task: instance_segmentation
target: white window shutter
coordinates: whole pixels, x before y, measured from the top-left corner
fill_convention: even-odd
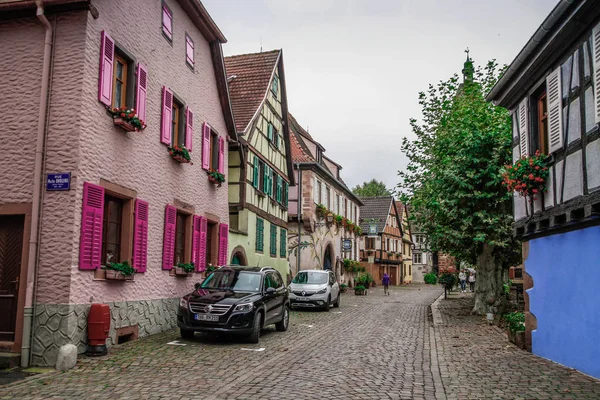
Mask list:
[[[528,130],[529,124],[528,103],[528,99],[524,98],[519,105],[518,110],[519,136],[520,134],[520,153],[521,157],[527,157],[529,149],[529,134]]]
[[[562,113],[561,68],[559,67],[546,78],[546,84],[548,108],[548,132],[549,152],[552,153],[562,148],[563,144]]]
[[[600,24],[597,24],[593,30],[592,39],[593,65],[593,82],[595,98],[595,105],[594,109],[595,113],[595,121],[597,124],[600,123]]]

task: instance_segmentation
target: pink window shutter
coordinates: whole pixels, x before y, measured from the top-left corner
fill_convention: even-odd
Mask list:
[[[146,109],[147,87],[147,69],[140,63],[138,63],[137,76],[136,106],[136,112],[140,120],[145,123],[146,119]]]
[[[170,39],[172,39],[172,14],[170,10],[165,6],[167,5],[163,5],[163,31],[166,36]]]
[[[101,38],[100,59],[99,82],[99,89],[98,93],[99,101],[108,107],[112,107],[113,70],[114,56],[114,40],[104,31],[102,31]]]
[[[186,59],[189,64],[193,67],[194,65],[194,44],[189,37],[186,36]]]
[[[206,233],[208,230],[208,220],[204,217],[200,217],[200,242],[198,246],[198,264],[196,264],[196,271],[206,271],[206,244],[207,242],[206,237]]]
[[[132,265],[138,273],[146,271],[147,263],[148,232],[148,213],[149,207],[148,202],[138,199],[136,199],[135,206],[134,238],[133,245],[133,256]]]
[[[91,270],[99,268],[101,264],[102,236],[103,224],[104,198],[104,188],[85,182],[84,184],[81,225],[80,248],[79,269],[86,270]]]
[[[228,224],[220,224],[219,241],[219,253],[218,257],[219,257],[218,262],[219,266],[227,265],[228,253]]]
[[[193,221],[192,244],[192,261],[197,269],[199,250],[200,239],[201,221],[201,217],[197,216],[193,216]]]
[[[203,136],[202,159],[202,168],[208,170],[210,167],[210,137],[211,133],[210,130],[210,126],[204,121],[203,128]]]
[[[163,87],[162,108],[162,114],[161,137],[161,142],[170,146],[172,138],[171,135],[172,113],[173,103],[173,93],[165,86]]]
[[[225,141],[223,137],[219,137],[219,149],[218,168],[218,172],[224,174],[225,149]]]
[[[174,250],[175,243],[176,223],[176,216],[177,212],[175,207],[167,205],[165,212],[165,225],[163,247],[163,256],[162,269],[169,270],[173,268]]]
[[[189,152],[193,151],[192,150],[193,132],[193,112],[188,108],[190,107],[186,107],[186,128],[185,141],[185,145]]]

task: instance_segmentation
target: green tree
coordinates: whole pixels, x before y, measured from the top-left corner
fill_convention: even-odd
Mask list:
[[[361,185],[358,185],[353,188],[352,191],[355,195],[362,197],[390,196],[393,193],[388,189],[383,181],[377,181],[374,177],[370,182],[365,182]]]
[[[500,300],[507,268],[520,260],[520,247],[512,235],[512,197],[502,185],[501,168],[511,162],[511,119],[508,111],[485,101],[485,95],[496,82],[501,72],[494,60],[483,67],[474,68],[469,58],[463,71],[465,78],[461,85],[458,74],[419,94],[419,102],[422,108],[422,121],[411,119],[410,123],[416,139],[412,141],[404,138],[402,148],[409,161],[406,171],[399,172],[401,182],[398,186],[404,200],[411,203],[411,217],[419,224],[429,240],[433,249],[445,252],[478,267],[474,312],[481,314],[487,312],[488,300]]]

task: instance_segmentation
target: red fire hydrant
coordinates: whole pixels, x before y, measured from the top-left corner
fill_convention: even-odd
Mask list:
[[[88,345],[86,353],[88,355],[94,356],[107,354],[106,340],[109,334],[111,318],[109,305],[103,304],[92,304],[88,316]]]

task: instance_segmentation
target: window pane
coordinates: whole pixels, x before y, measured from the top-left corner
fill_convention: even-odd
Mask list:
[[[122,80],[123,80],[124,65],[119,61],[117,61],[116,66],[116,75],[117,79]]]
[[[121,100],[122,98],[122,84],[118,79],[115,83],[115,97],[114,104],[115,108],[119,108],[123,104]]]
[[[122,214],[122,200],[108,195],[106,195],[105,198],[103,221],[102,248],[101,260],[104,265],[110,262],[121,262],[120,253]]]
[[[174,259],[174,265],[185,262],[184,254],[185,246],[185,226],[186,216],[178,213],[177,215],[176,226],[175,250]]]

